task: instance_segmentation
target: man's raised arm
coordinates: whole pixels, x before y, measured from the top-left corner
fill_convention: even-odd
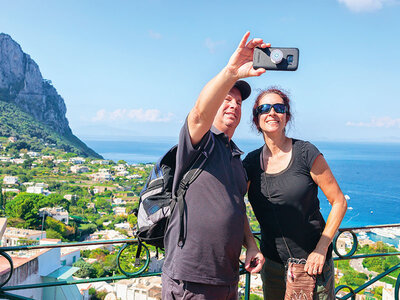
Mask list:
[[[197,145],[201,140],[204,135],[212,126],[216,113],[230,90],[238,79],[255,76],[259,76],[265,72],[265,69],[253,69],[253,53],[255,47],[265,48],[269,46],[259,38],[253,39],[247,42],[250,32],[247,32],[243,37],[238,47],[231,57],[227,65],[212,80],[207,83],[201,92],[194,106],[190,112],[188,118],[188,126],[192,144]]]

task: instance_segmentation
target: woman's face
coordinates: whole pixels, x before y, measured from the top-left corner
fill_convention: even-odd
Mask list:
[[[273,107],[272,107],[269,113],[260,114],[258,117],[259,125],[263,133],[278,134],[276,133],[284,134],[284,130],[287,123],[287,117],[286,113],[277,113]],[[279,103],[284,104],[283,99],[279,95],[274,93],[269,93],[271,94],[267,94],[260,100],[259,105],[266,104],[271,104],[271,105]]]

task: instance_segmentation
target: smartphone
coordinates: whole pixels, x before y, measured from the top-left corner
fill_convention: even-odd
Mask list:
[[[267,70],[286,71],[293,71],[297,70],[299,61],[299,49],[297,48],[271,47],[267,48],[255,48],[253,55],[253,69],[263,68]]]

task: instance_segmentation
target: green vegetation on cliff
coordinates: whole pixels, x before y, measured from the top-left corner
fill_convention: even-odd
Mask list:
[[[80,155],[100,158],[101,156],[84,144],[84,143],[71,133],[65,135],[61,135],[53,130],[48,126],[41,123],[28,114],[24,112],[14,104],[5,102],[0,100],[0,136],[7,137],[16,137],[18,141],[12,145],[18,150],[25,149],[33,151],[40,151],[48,145],[52,145],[67,152],[72,152]]]

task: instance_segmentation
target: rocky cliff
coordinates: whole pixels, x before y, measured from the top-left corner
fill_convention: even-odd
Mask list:
[[[87,155],[96,156],[100,156],[89,148],[73,134],[69,126],[66,116],[66,106],[63,99],[52,85],[50,81],[43,78],[37,64],[33,61],[29,55],[23,52],[19,44],[14,41],[9,35],[0,32],[0,101],[3,101],[14,104],[23,111],[31,115],[38,121],[49,127],[59,134],[71,140],[71,142],[85,148],[84,151]]]

